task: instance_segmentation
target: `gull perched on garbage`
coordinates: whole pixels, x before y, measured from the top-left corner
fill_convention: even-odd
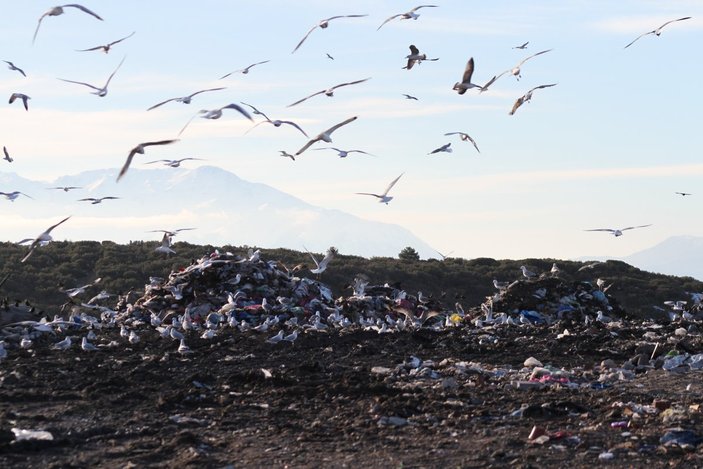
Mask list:
[[[178,135],[181,135],[189,125],[194,118],[200,114],[200,117],[206,119],[211,119],[212,120],[221,118],[223,114],[223,110],[228,109],[235,109],[241,114],[248,119],[253,122],[253,119],[245,109],[235,103],[231,103],[227,105],[213,110],[201,110],[187,122],[185,126],[181,130]]]
[[[36,37],[43,19],[48,16],[58,16],[64,14],[64,8],[70,7],[78,9],[102,21],[103,19],[98,15],[84,6],[77,4],[64,4],[66,5],[57,6],[53,7],[47,11],[39,18],[37,26],[33,37],[32,42],[34,44]]]
[[[316,266],[316,268],[310,270],[311,273],[319,275],[323,273],[326,269],[328,264],[334,257],[337,252],[335,248],[331,247],[327,250],[326,254],[322,260],[318,261],[310,251],[306,248],[306,252],[309,254]]]
[[[353,153],[358,153],[367,155],[372,156],[376,156],[361,150],[342,150],[338,148],[334,147],[323,147],[321,148],[313,149],[317,151],[324,150],[333,150],[337,152],[340,158],[344,158],[348,156],[348,154]]]
[[[0,192],[0,196],[4,196],[4,197],[12,202],[13,202],[21,195],[25,196],[31,199],[33,199],[32,197],[22,192],[18,191],[15,191],[7,193],[3,192]]]
[[[109,196],[104,196],[106,197],[94,198],[86,198],[78,199],[78,201],[90,201],[92,205],[93,204],[99,204],[103,202],[103,200],[107,200],[118,199],[121,197]]]
[[[451,147],[451,142],[441,146],[431,151],[428,155],[444,152],[450,153],[453,151]]]
[[[529,102],[532,98],[532,93],[536,90],[554,86],[557,84],[555,83],[553,84],[540,85],[531,89],[524,95],[518,98],[514,104],[508,115],[514,115],[518,108],[524,104],[524,103]]]
[[[464,141],[470,141],[473,145],[479,154],[481,152],[480,151],[474,139],[466,133],[462,132],[449,132],[444,134],[445,136],[458,135],[459,135],[461,140]]]
[[[111,47],[133,36],[136,32],[136,31],[129,35],[117,40],[104,45],[102,45],[86,49],[78,50],[76,51],[92,51],[101,50],[106,54],[110,51]]]
[[[25,110],[28,111],[28,100],[31,99],[28,95],[21,93],[13,92],[15,93],[12,93],[9,99],[9,104],[12,104],[15,100],[20,99],[22,100]]]
[[[583,231],[597,231],[608,232],[612,234],[613,236],[617,237],[622,236],[624,231],[652,226],[652,224],[649,224],[645,225],[634,226],[618,229],[602,228],[604,229],[588,229]]]
[[[386,19],[377,29],[377,31],[381,29],[382,26],[394,19],[400,17],[401,20],[410,19],[417,20],[421,14],[415,13],[416,11],[422,8],[433,7],[437,7],[437,5],[421,5],[414,8],[407,12],[394,15]]]
[[[185,158],[183,158],[175,160],[164,159],[156,160],[145,163],[146,164],[152,164],[160,162],[163,162],[165,166],[170,166],[168,167],[176,168],[180,167],[180,166],[183,161],[192,160],[202,160],[201,158],[189,157]]]
[[[100,96],[98,97],[103,97],[107,95],[108,91],[107,87],[108,87],[110,82],[123,63],[126,57],[124,57],[118,65],[117,67],[112,73],[107,80],[105,84],[102,88],[83,82],[76,81],[59,78],[59,80],[71,83],[84,85],[93,89],[97,91],[91,92],[91,93]]]
[[[307,142],[302,148],[295,153],[295,156],[299,156],[301,154],[310,147],[310,146],[319,141],[324,141],[328,143],[332,143],[331,135],[334,131],[347,124],[356,120],[359,116],[354,116],[349,118],[344,121],[333,126],[319,134],[315,137]]]
[[[297,101],[287,106],[287,107],[291,107],[301,103],[308,99],[321,94],[325,94],[326,96],[330,97],[334,96],[334,90],[341,87],[352,85],[364,82],[370,79],[370,76],[369,78],[357,80],[355,81],[343,83],[333,86],[327,89],[316,92]]]
[[[522,272],[522,275],[526,278],[531,279],[529,278],[533,278],[537,276],[537,274],[530,270],[525,266],[524,265],[519,267]]]
[[[51,226],[35,238],[30,245],[27,253],[20,262],[24,263],[31,255],[38,246],[46,244],[53,240],[50,234],[53,229],[54,229],[72,217],[70,216],[65,218],[59,222]]]
[[[127,159],[125,163],[119,173],[117,179],[117,183],[124,176],[129,168],[133,158],[137,154],[144,154],[146,147],[150,146],[171,144],[178,141],[177,139],[166,140],[141,143],[132,149],[128,155]]]
[[[425,53],[420,54],[419,49],[414,45],[410,45],[409,48],[412,53],[406,56],[407,62],[405,66],[401,68],[409,70],[417,63],[420,64],[421,62],[426,60],[429,61],[436,61],[440,58],[436,58],[428,59]]]
[[[6,147],[7,146],[3,146],[3,151],[4,155],[3,159],[9,162],[10,163],[12,163],[14,160],[10,155]]]
[[[171,98],[163,101],[152,106],[146,110],[149,111],[165,104],[172,101],[179,102],[185,104],[190,104],[193,97],[201,93],[226,89],[226,87],[216,87],[218,88],[213,88],[201,90],[195,92],[189,95],[183,97]]]
[[[223,79],[233,74],[237,73],[248,74],[251,68],[257,65],[264,64],[270,62],[270,60],[267,60],[259,62],[250,65],[244,68],[233,71],[226,74],[219,78]]]
[[[294,122],[285,120],[277,120],[279,119],[272,120],[267,117],[266,119],[257,123],[245,133],[248,133],[261,124],[267,123],[272,125],[275,127],[281,127],[282,124],[286,124],[291,126],[295,128],[301,132],[304,136],[310,138],[307,134],[299,125]]]
[[[26,76],[26,75],[24,71],[20,68],[14,65],[13,62],[5,60],[3,61],[8,64],[8,67],[10,70],[17,71],[23,75],[25,78]]]
[[[474,72],[474,60],[472,56],[466,64],[465,69],[460,82],[456,82],[453,88],[459,95],[463,95],[468,89],[477,88],[481,89],[481,90],[485,89],[488,85],[481,86],[471,82],[471,79]]]
[[[668,21],[663,24],[657,28],[642,34],[629,43],[624,47],[625,49],[629,47],[637,41],[643,37],[651,34],[655,34],[656,36],[660,36],[663,28],[668,25],[672,23],[680,21],[687,20],[691,18],[689,15],[688,17],[684,17]]]
[[[387,205],[393,198],[392,196],[388,196],[389,192],[392,188],[402,176],[404,173],[400,175],[391,182],[382,194],[368,193],[355,193],[361,195],[367,195],[372,196],[378,198],[379,203],[384,203]]]
[[[313,31],[318,28],[325,29],[329,26],[329,21],[340,18],[352,18],[365,17],[369,14],[364,14],[356,15],[340,15],[327,18],[319,21],[316,25],[312,27],[296,46],[292,52],[295,53],[298,49]]]

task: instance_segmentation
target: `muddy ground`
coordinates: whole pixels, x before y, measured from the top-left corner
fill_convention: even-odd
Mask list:
[[[670,324],[653,329],[630,323],[611,329],[597,322],[590,326],[569,324],[571,335],[557,339],[565,325],[549,327],[515,326],[481,329],[468,325],[438,332],[429,330],[384,334],[373,331],[305,333],[293,343],[268,344],[264,333],[223,334],[210,340],[188,337],[191,354],[178,354],[178,341],[160,338],[155,331],[143,331],[140,342],[131,346],[115,329],[100,332],[95,345],[117,344],[90,353],[76,347],[64,352],[49,349],[61,336],[42,338],[28,350],[8,347],[8,357],[0,363],[0,467],[525,467],[703,467],[703,444],[664,444],[661,438],[672,428],[687,430],[695,436],[703,434],[703,388],[702,373],[685,367],[675,372],[639,366],[634,377],[607,384],[598,383],[603,359],[619,367],[639,352],[649,353],[655,341],[644,339],[644,332],[655,330],[659,344],[656,356],[673,350],[700,353],[696,328],[684,340],[672,332],[682,325]],[[543,387],[517,388],[529,373],[519,371],[528,356],[568,372],[569,384],[550,382]],[[54,439],[15,441],[10,428],[49,431]]]

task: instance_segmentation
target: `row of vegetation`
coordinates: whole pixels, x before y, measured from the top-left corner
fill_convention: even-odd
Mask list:
[[[675,277],[645,272],[619,261],[610,261],[579,272],[584,263],[549,259],[497,260],[487,258],[467,259],[457,258],[419,260],[416,251],[409,247],[400,252],[398,258],[376,257],[370,259],[338,253],[320,279],[330,286],[337,297],[352,294],[348,286],[356,275],[365,274],[372,284],[398,283],[409,292],[433,296],[449,307],[459,300],[465,308],[477,305],[495,291],[491,280],[510,281],[521,278],[520,265],[526,265],[536,272],[548,272],[554,262],[560,267],[560,278],[570,281],[591,281],[601,278],[614,285],[609,291],[631,316],[650,316],[666,300],[688,299],[688,292],[703,292],[703,283],[689,277]],[[12,301],[26,299],[51,315],[68,299],[62,290],[87,284],[99,277],[103,280],[88,292],[94,294],[103,289],[113,293],[142,290],[150,276],[167,277],[169,273],[213,252],[217,247],[177,243],[173,247],[177,254],[168,257],[153,251],[159,243],[138,241],[123,245],[108,241],[82,241],[78,242],[54,242],[36,250],[26,263],[19,263],[26,252],[26,247],[10,243],[0,243],[0,280],[8,276],[0,291],[0,295]],[[310,267],[315,265],[307,253],[284,249],[261,249],[263,259],[279,261],[290,267],[303,263]],[[246,255],[248,247],[221,246],[220,251]],[[314,276],[303,270],[302,275]]]

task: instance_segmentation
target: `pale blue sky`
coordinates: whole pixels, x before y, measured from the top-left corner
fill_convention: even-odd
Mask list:
[[[77,10],[44,19],[33,47],[30,41],[39,17],[52,3],[9,2],[0,21],[5,38],[0,59],[10,60],[27,72],[28,78],[0,67],[0,92],[8,97],[15,90],[32,96],[28,113],[17,104],[0,106],[1,145],[7,145],[17,160],[11,164],[0,160],[0,172],[13,171],[26,178],[47,180],[88,169],[120,168],[130,148],[140,142],[174,137],[196,111],[241,101],[253,104],[273,118],[295,120],[312,136],[354,114],[360,119],[334,133],[334,147],[363,149],[379,157],[353,155],[341,160],[333,152],[307,151],[294,162],[278,156],[278,150],[297,151],[307,140],[293,129],[261,126],[244,136],[250,125],[234,112],[217,121],[194,120],[179,143],[134,159],[135,168],[152,159],[197,156],[208,160],[186,165],[215,164],[251,181],[268,184],[316,205],[404,226],[439,250],[463,257],[577,257],[585,255],[624,256],[675,235],[703,235],[703,222],[699,214],[703,168],[699,111],[703,106],[701,48],[703,44],[703,4],[698,1],[437,1],[438,8],[421,8],[419,20],[390,21],[379,32],[375,29],[388,17],[421,4],[407,1],[131,1],[86,1],[81,3],[106,19],[103,23]],[[482,83],[543,48],[553,50],[524,64],[521,81],[506,75],[481,96],[474,89],[459,97],[452,89],[470,56],[475,58],[474,82]],[[32,219],[32,200],[0,203],[0,215],[7,220]],[[90,94],[88,88],[56,80],[62,78],[102,85],[124,55],[126,59],[103,99]],[[318,96],[298,106],[286,108],[293,101],[336,84],[369,77],[369,82],[339,89],[333,98]],[[157,102],[219,85],[228,89],[196,96],[190,106],[172,102],[148,113],[144,110]],[[388,207],[353,192],[379,192],[402,171],[406,174],[391,191],[395,198]],[[370,14],[366,17],[334,19],[326,30],[316,29],[294,55],[291,51],[308,30],[322,18],[347,14]],[[402,70],[410,43],[439,60]],[[513,101],[535,85],[558,82],[558,86],[536,91],[531,102],[509,116]],[[583,229],[650,224],[654,226],[616,237]],[[624,51],[626,43],[668,20],[685,16],[694,18],[667,26],[659,38],[649,34]],[[113,41],[136,30],[136,34],[106,53],[74,51]],[[442,134],[451,131],[466,131],[479,143],[480,155],[468,144]],[[271,62],[219,81],[221,75],[264,59]],[[34,234],[4,226],[1,239],[12,240]],[[426,153],[450,141],[455,153],[429,157]],[[45,217],[31,221],[40,230],[48,226]],[[674,191],[693,192],[693,196],[681,199]],[[402,92],[417,96],[419,101],[404,100]],[[529,40],[527,51],[511,48]]]

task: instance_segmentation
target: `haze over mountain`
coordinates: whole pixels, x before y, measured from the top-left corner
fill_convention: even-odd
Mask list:
[[[341,253],[359,255],[365,257],[382,256],[396,257],[405,246],[412,246],[423,257],[437,257],[437,253],[426,243],[401,226],[365,220],[341,211],[319,208],[264,184],[248,182],[225,170],[210,166],[202,166],[195,169],[172,168],[147,170],[132,168],[119,184],[115,183],[116,169],[87,171],[74,175],[64,176],[50,183],[27,180],[14,173],[0,173],[0,185],[4,192],[21,191],[35,200],[22,196],[13,202],[1,199],[3,216],[9,222],[3,227],[2,240],[13,241],[34,236],[62,217],[73,215],[72,219],[51,235],[56,239],[83,240],[110,240],[121,243],[133,240],[157,240],[161,235],[147,230],[193,227],[198,229],[180,233],[176,240],[199,244],[280,247],[302,250],[304,246],[315,252],[323,252],[330,246],[336,246]],[[121,198],[94,205],[89,202],[77,202],[80,198],[112,196]],[[22,209],[31,203],[33,213],[45,218],[26,219]],[[78,186],[83,188],[67,192],[47,189],[56,186]]]
[[[681,276],[690,276],[697,279],[703,279],[703,237],[687,236],[673,236],[650,248],[632,254],[623,258],[622,260],[641,269],[657,273]]]

